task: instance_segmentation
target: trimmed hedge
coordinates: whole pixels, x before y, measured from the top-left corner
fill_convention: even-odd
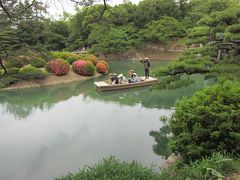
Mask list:
[[[72,67],[75,73],[76,72],[78,74],[86,76],[91,76],[95,74],[96,69],[95,67],[90,61],[78,60],[79,61],[75,61],[72,65]]]
[[[36,59],[31,59],[30,62],[31,65],[37,68],[42,68],[46,65],[46,61],[44,59],[40,58]]]
[[[29,79],[42,79],[46,78],[48,74],[40,69],[38,69],[30,65],[28,65],[20,69],[19,73],[21,78],[24,79],[28,80]]]
[[[67,72],[68,72],[70,68],[69,63],[61,59],[54,59],[56,60],[52,60],[48,62],[45,66],[47,71],[51,72],[52,73],[53,73],[58,76],[67,74]]]
[[[74,61],[79,60],[87,60],[93,63],[94,66],[96,66],[99,60],[95,55],[91,54],[77,54],[70,52],[65,52],[57,51],[53,51],[55,52],[51,52],[53,58],[56,59],[62,59],[67,60],[71,65]]]
[[[66,60],[70,57],[75,55],[76,54],[69,52],[67,52],[63,51],[65,52],[58,51],[54,51],[52,52],[51,52],[53,59],[62,59]]]

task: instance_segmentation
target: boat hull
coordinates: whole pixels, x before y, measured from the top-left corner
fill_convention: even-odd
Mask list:
[[[127,89],[140,87],[153,85],[158,83],[158,79],[156,78],[154,78],[150,77],[149,79],[142,81],[134,83],[122,84],[110,84],[104,81],[102,81],[94,82],[95,85],[99,90],[104,91],[109,91],[116,90]]]

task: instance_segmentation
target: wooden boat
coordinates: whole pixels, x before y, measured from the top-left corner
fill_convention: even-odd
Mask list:
[[[140,87],[152,85],[157,83],[158,81],[158,79],[157,78],[149,77],[149,79],[144,79],[144,77],[140,77],[141,81],[139,82],[134,83],[118,84],[110,84],[110,82],[106,81],[102,81],[94,82],[94,83],[99,90],[104,91],[118,90],[125,89]]]

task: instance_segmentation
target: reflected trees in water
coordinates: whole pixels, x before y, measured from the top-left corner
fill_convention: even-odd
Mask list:
[[[170,155],[168,150],[168,146],[170,131],[165,121],[163,121],[163,126],[158,130],[160,131],[150,131],[149,134],[151,136],[154,138],[156,144],[155,144],[152,146],[154,153],[160,156],[164,156],[166,158]]]

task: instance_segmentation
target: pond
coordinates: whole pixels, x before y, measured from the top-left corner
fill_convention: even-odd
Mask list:
[[[108,92],[100,92],[94,88],[93,82],[99,79],[91,79],[86,81],[41,88],[7,92],[0,92],[0,180],[49,180],[60,176],[69,172],[76,172],[79,168],[83,168],[86,164],[91,165],[96,163],[103,158],[113,155],[122,160],[129,161],[136,160],[146,166],[156,165],[159,167],[164,163],[165,156],[152,148],[155,144],[153,137],[149,135],[150,131],[157,131],[162,125],[158,118],[163,115],[169,116],[172,113],[175,101],[183,96],[189,96],[206,84],[201,76],[195,76],[196,83],[174,90],[159,90],[155,89],[150,91],[148,87],[144,88],[120,91]],[[127,74],[129,69],[134,69],[142,75],[142,64],[132,61],[109,61],[112,72]],[[167,63],[159,61],[157,62],[152,62],[152,66],[163,66]]]

